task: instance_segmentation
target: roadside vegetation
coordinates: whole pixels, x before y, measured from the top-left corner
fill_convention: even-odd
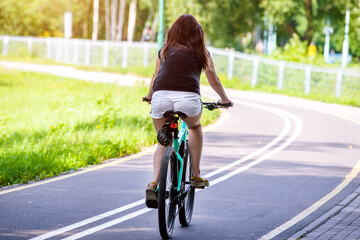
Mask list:
[[[0,67],[0,188],[9,185],[47,178],[90,165],[98,164],[107,159],[122,157],[138,152],[147,147],[156,143],[156,136],[149,113],[151,107],[140,100],[147,92],[147,86],[126,87],[110,84],[94,83],[43,74],[6,70]],[[203,124],[214,122],[219,115],[218,111],[204,111]]]

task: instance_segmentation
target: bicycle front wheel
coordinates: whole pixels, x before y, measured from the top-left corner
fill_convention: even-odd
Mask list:
[[[158,202],[158,219],[160,234],[163,239],[167,239],[171,237],[174,227],[175,223],[176,207],[176,200],[175,200],[177,193],[177,160],[175,151],[173,147],[169,146],[165,150],[163,155],[161,167],[159,183]]]
[[[186,141],[184,152],[184,169],[182,182],[184,183],[183,194],[184,198],[181,204],[181,207],[179,211],[179,220],[182,226],[185,227],[189,225],[191,221],[192,217],[194,201],[195,194],[195,190],[193,186],[191,186],[191,178],[193,174],[192,164],[192,160],[190,154],[189,146],[188,145],[188,141]]]

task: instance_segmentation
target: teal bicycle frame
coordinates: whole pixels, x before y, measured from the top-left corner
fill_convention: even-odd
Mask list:
[[[178,139],[174,139],[173,144],[174,150],[175,148],[177,158],[180,163],[180,167],[178,175],[178,182],[177,191],[180,191],[182,178],[183,170],[184,163],[182,158],[180,154],[179,155],[179,150],[182,142],[184,141],[185,142],[187,138],[188,132],[187,126],[185,122],[183,120],[178,134]]]

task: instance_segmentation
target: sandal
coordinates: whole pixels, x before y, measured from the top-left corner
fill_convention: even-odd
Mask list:
[[[153,181],[149,183],[146,189],[145,200],[146,206],[149,208],[158,208],[157,192],[156,191],[158,185],[159,184]],[[156,186],[151,186],[152,184]]]
[[[204,188],[209,186],[209,181],[205,178],[204,178],[193,176],[191,179],[191,186],[194,186],[196,188]]]

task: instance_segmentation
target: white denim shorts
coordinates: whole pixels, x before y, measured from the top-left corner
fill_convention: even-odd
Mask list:
[[[151,103],[151,117],[155,119],[159,119],[163,117],[163,114],[167,111],[171,110],[176,111],[180,111],[184,113],[189,117],[194,117],[201,113],[202,109],[202,103],[199,94],[194,92],[176,91],[164,90],[160,90],[153,93]]]

